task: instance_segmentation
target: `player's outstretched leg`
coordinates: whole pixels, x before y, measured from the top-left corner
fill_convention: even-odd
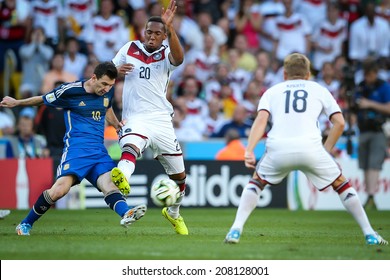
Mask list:
[[[388,241],[384,239],[376,232],[373,234],[369,234],[365,236],[367,246],[368,245],[388,245]]]
[[[224,240],[225,243],[235,244],[239,243],[240,238],[241,234],[240,230],[238,229],[231,229],[226,236]]]
[[[166,207],[162,209],[162,214],[172,225],[177,233],[181,235],[188,235],[188,229],[184,221],[183,217],[179,215],[179,216],[175,218],[170,215],[168,207]]]
[[[118,167],[114,167],[111,171],[111,179],[112,181],[118,188],[122,193],[123,195],[127,195],[129,194],[131,189],[129,184],[125,176],[122,172]]]
[[[147,206],[143,204],[142,204],[128,210],[123,216],[120,222],[120,223],[123,227],[127,227],[143,217],[145,215],[147,208]]]

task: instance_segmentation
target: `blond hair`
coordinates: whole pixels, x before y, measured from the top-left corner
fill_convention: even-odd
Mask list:
[[[283,64],[285,74],[286,74],[288,80],[295,79],[305,79],[310,72],[310,62],[308,58],[304,55],[299,53],[293,53],[289,55],[284,59],[284,66]]]

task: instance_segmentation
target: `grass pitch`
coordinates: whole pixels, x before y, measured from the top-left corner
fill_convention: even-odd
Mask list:
[[[28,211],[13,210],[4,220],[0,220],[0,260],[133,260],[264,260],[390,260],[390,246],[367,246],[359,227],[348,213],[343,211],[297,211],[266,209],[256,209],[247,222],[239,244],[224,244],[223,240],[235,216],[236,208],[182,208],[181,212],[190,231],[190,236],[181,236],[176,234],[170,224],[162,217],[160,209],[151,208],[141,220],[126,229],[119,226],[119,217],[109,209],[67,210],[51,210],[35,224],[30,236],[17,236],[14,229]],[[373,226],[385,239],[390,240],[390,211],[369,211],[368,215]]]

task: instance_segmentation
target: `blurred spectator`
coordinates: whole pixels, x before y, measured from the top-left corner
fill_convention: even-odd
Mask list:
[[[187,51],[192,48],[200,50],[203,48],[203,43],[202,34],[200,30],[199,26],[196,21],[195,21],[186,14],[185,0],[177,0],[177,7],[176,14],[173,20],[173,25],[178,36],[185,51]]]
[[[242,92],[240,86],[236,83],[229,80],[230,68],[229,64],[223,63],[219,63],[215,69],[214,77],[205,83],[204,87],[205,93],[205,98],[208,102],[212,97],[216,97],[221,98],[221,93],[222,85],[229,86],[232,91],[232,98],[235,100],[242,100]]]
[[[317,82],[321,85],[329,90],[340,106],[341,108],[345,107],[345,104],[343,104],[343,100],[340,99],[339,95],[340,83],[338,80],[334,79],[334,72],[332,63],[328,62],[325,62],[322,67],[321,71],[318,76]],[[325,114],[321,114],[318,119],[319,123],[319,127],[323,135],[328,132],[332,125],[329,119]]]
[[[173,79],[171,79],[171,83],[173,83],[175,87],[175,91],[174,93],[175,97],[178,97],[183,96],[183,92],[184,82],[187,78],[191,77],[191,78],[195,77],[196,78],[197,71],[197,67],[195,63],[193,63],[187,62],[189,63],[184,63],[178,67],[178,69],[174,71],[174,74],[177,70],[178,74],[177,75],[173,75]],[[198,96],[199,97],[200,97],[203,84],[200,80],[197,79],[198,89],[199,89]]]
[[[336,1],[334,0],[301,0],[296,6],[296,7],[295,11],[300,14],[303,15],[310,24],[311,25],[313,30],[317,29],[321,23],[322,24],[326,19],[327,15],[327,6],[333,2],[330,1]]]
[[[239,133],[240,138],[247,138],[249,134],[251,128],[251,124],[249,123],[248,122],[248,113],[245,107],[241,105],[237,105],[234,111],[233,116],[231,121],[229,121],[224,125],[221,128],[218,132],[213,134],[212,137],[225,137],[226,132],[231,128],[236,129]]]
[[[271,61],[270,53],[269,52],[260,50],[255,54],[258,67],[258,70],[260,67],[263,71],[264,81],[264,86],[269,87],[273,84],[273,80],[275,79],[275,75],[278,69],[280,68],[276,59]],[[256,74],[253,75],[256,76]]]
[[[205,136],[209,138],[212,134],[217,132],[227,121],[224,116],[222,112],[222,104],[220,99],[216,97],[214,97],[209,100],[208,105],[208,114],[205,119],[206,127]]]
[[[53,56],[53,49],[49,45],[45,44],[45,36],[43,27],[35,26],[31,33],[31,38],[30,42],[21,46],[20,51],[20,55],[22,62],[22,81],[21,92],[23,93],[23,87],[28,87],[29,90],[31,90],[31,95],[35,96],[39,94],[42,85],[43,77],[49,69],[49,63]],[[26,98],[28,95],[22,94],[22,98]]]
[[[225,118],[230,119],[233,117],[234,112],[237,105],[242,99],[242,95],[240,95],[240,99],[237,99],[234,94],[234,90],[232,86],[235,83],[231,83],[227,80],[223,80],[220,84],[220,90],[218,94],[218,98],[221,100],[222,106],[222,111],[224,115]]]
[[[100,4],[100,10],[98,15],[93,17],[87,28],[87,35],[86,40],[88,47],[88,52],[95,54],[100,62],[109,61],[114,57],[116,53],[128,40],[128,39],[124,23],[121,17],[114,14],[113,15],[114,7],[112,0],[102,0]]]
[[[203,122],[204,118],[208,115],[208,107],[206,102],[202,99],[198,97],[199,93],[199,87],[197,79],[194,77],[186,77],[184,80],[182,96],[187,110],[187,118],[196,118],[199,122]]]
[[[386,156],[387,146],[387,140],[382,127],[386,120],[386,118],[390,113],[390,84],[382,80],[378,79],[378,66],[376,60],[372,59],[368,59],[363,63],[364,75],[364,81],[359,84],[358,90],[355,94],[357,121],[360,133],[359,136],[359,151],[358,149],[359,166],[364,172],[364,179],[368,198],[365,204],[366,209],[376,209],[374,198],[379,189],[379,175]]]
[[[35,110],[31,107],[26,107],[20,111],[20,112],[17,124],[17,130],[16,134],[11,136],[6,136],[9,141],[8,145],[11,149],[12,153],[7,156],[14,158],[37,158],[46,157],[49,155],[46,146],[46,139],[41,135],[36,134],[34,131],[34,124]]]
[[[83,78],[83,73],[86,66],[88,62],[88,59],[86,55],[82,53],[80,53],[80,46],[78,40],[74,37],[68,37],[66,41],[66,50],[64,56],[64,71],[70,73],[74,75],[79,79]]]
[[[272,32],[275,43],[274,50],[274,57],[280,61],[283,61],[284,58],[291,53],[298,52],[307,55],[310,51],[310,37],[312,30],[311,26],[302,15],[297,13],[293,11],[293,0],[282,0],[285,7],[285,12],[283,16],[279,16],[275,19],[275,23],[274,28]]]
[[[283,15],[285,12],[285,8],[283,4],[282,4],[280,0],[266,0],[258,4],[257,8],[263,19],[260,32],[260,36],[261,40],[260,41],[261,49],[266,51],[269,53],[273,52],[274,42],[272,33],[274,29],[274,22],[277,16]]]
[[[224,1],[204,0],[200,1],[192,1],[193,3],[193,10],[195,14],[199,14],[199,12],[204,11],[208,11],[212,17],[212,23],[216,24],[218,21],[222,16],[222,12],[220,6],[221,6],[221,2],[227,2],[225,1]]]
[[[3,83],[4,77],[4,68],[6,64],[6,54],[8,50],[11,50],[15,56],[16,60],[12,66],[7,63],[8,67],[15,67],[16,73],[12,76],[10,81],[4,81],[10,83],[11,92],[7,93],[1,91],[0,96],[12,93],[15,97],[18,93],[20,81],[20,75],[22,64],[19,55],[19,50],[26,38],[26,21],[27,15],[25,11],[28,9],[27,4],[24,0],[5,0],[0,2],[0,88],[3,89],[4,87]]]
[[[241,141],[239,132],[235,129],[229,129],[226,133],[224,137],[225,139],[225,147],[218,151],[215,158],[217,160],[225,160],[229,161],[230,160],[235,161],[244,160],[245,148],[244,144]]]
[[[0,107],[0,137],[13,134],[15,130],[15,117],[13,113],[9,108],[5,108],[1,106]]]
[[[203,83],[210,79],[212,77],[215,70],[215,66],[221,61],[218,55],[212,53],[212,49],[214,42],[214,37],[209,34],[204,34],[204,47],[202,50],[192,49],[188,51],[185,58],[186,64],[193,63],[196,68],[195,76],[196,74],[197,79]]]
[[[214,39],[212,48],[211,53],[217,55],[221,54],[226,48],[227,37],[225,33],[222,28],[217,25],[212,23],[212,17],[209,11],[200,11],[197,15],[197,22],[202,35],[202,42],[201,49],[204,49],[204,36],[208,34],[212,36]]]
[[[160,1],[151,1],[151,2],[148,7],[148,12],[149,16],[159,16],[161,15],[162,7],[163,7]]]
[[[221,8],[222,16],[218,21],[218,25],[223,29],[228,38],[227,45],[228,49],[229,48],[233,47],[234,38],[237,32],[236,30],[235,21],[235,17],[238,12],[239,5],[240,1],[234,0],[226,0],[221,3],[220,8]]]
[[[228,76],[230,82],[234,82],[240,86],[241,92],[245,91],[252,76],[252,72],[244,70],[244,69],[240,67],[239,62],[239,54],[238,50],[233,48],[228,51],[227,62],[230,66],[230,72]]]
[[[266,90],[266,88],[261,86],[254,80],[252,80],[249,84],[244,95],[244,99],[241,103],[246,109],[248,113],[248,120],[252,123],[254,120],[257,114],[258,103],[262,95]],[[262,71],[261,67],[256,71]]]
[[[85,0],[64,0],[64,8],[65,12],[67,37],[72,37],[76,38],[79,44],[80,48],[80,52],[86,55],[87,53],[87,47],[86,43],[87,33],[87,27],[92,18],[97,12],[97,1]]]
[[[64,118],[64,110],[61,108],[57,108],[45,105],[41,105],[38,110],[37,116],[35,118],[34,122],[37,129],[37,133],[44,136],[47,141],[47,148],[49,152],[49,156],[53,159],[53,174],[56,175],[56,169],[60,162],[64,146],[63,138],[66,130]],[[58,87],[64,83],[63,81],[56,81],[54,85],[54,89]]]
[[[91,78],[94,72],[95,65],[92,63],[88,63],[85,68],[83,72],[82,80],[83,79],[87,79]]]
[[[261,31],[262,21],[263,19],[261,15],[258,11],[253,9],[254,5],[254,0],[244,0],[240,1],[239,8],[238,12],[235,17],[235,25],[237,33],[244,35],[246,38],[248,49],[251,53],[255,53],[255,52],[260,46],[260,41],[259,32]]]
[[[376,14],[379,16],[380,16],[386,20],[390,23],[390,0],[380,0],[375,10]]]
[[[64,37],[65,29],[64,10],[62,5],[59,1],[53,0],[36,0],[30,2],[30,7],[28,21],[28,27],[32,28],[39,26],[43,28],[46,40],[45,43],[53,48],[53,50],[64,51]]]
[[[173,124],[177,138],[179,142],[195,141],[199,141],[203,140],[203,135],[204,133],[201,128],[205,124],[197,119],[191,118],[187,118],[187,109],[185,104],[185,100],[182,98],[176,99],[173,107],[174,109],[174,115],[172,119]]]
[[[356,20],[361,17],[362,12],[360,3],[362,2],[359,0],[338,0],[340,8],[340,13],[341,17],[347,20],[348,24],[350,25]]]
[[[247,39],[246,39],[245,35],[241,34],[237,34],[234,40],[234,48],[238,51],[239,57],[239,59],[238,66],[243,69],[247,71],[254,71],[257,67],[257,63],[254,55],[248,51]]]
[[[130,40],[139,40],[143,42],[144,40],[144,34],[145,24],[148,20],[148,16],[145,9],[141,8],[136,10],[133,13],[132,19],[128,27],[128,35],[127,39]],[[161,16],[161,12],[160,10],[160,14]]]
[[[328,89],[339,104],[343,101],[340,100],[339,92],[340,86],[340,81],[336,79],[335,78],[334,73],[335,73],[333,64],[330,62],[325,62],[322,66],[321,72],[319,73],[317,81],[318,83]]]
[[[64,55],[61,53],[56,53],[53,58],[51,64],[51,70],[49,71],[44,75],[41,89],[41,93],[43,94],[48,92],[54,89],[55,84],[57,81],[70,82],[76,81],[78,78],[77,76],[64,70]]]
[[[329,2],[327,10],[327,17],[318,27],[314,29],[314,33],[312,37],[313,47],[313,68],[317,71],[319,71],[325,62],[333,62],[336,57],[343,54],[344,44],[347,38],[348,32],[348,25],[347,21],[339,16],[339,12],[338,4],[334,2]]]
[[[354,22],[351,26],[349,37],[349,58],[358,64],[370,56],[372,56],[378,59],[387,59],[390,53],[389,51],[390,39],[390,30],[389,23],[384,19],[375,15],[375,4],[370,1],[365,4],[364,12],[365,10],[365,15]]]

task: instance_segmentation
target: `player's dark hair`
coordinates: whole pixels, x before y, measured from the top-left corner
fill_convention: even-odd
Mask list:
[[[166,29],[165,24],[161,17],[162,16],[152,16],[148,19],[147,24],[150,22],[153,22],[162,23],[164,27],[164,32],[166,32]]]
[[[104,62],[97,65],[94,71],[95,76],[96,74],[97,79],[99,79],[103,76],[105,75],[109,77],[111,79],[116,79],[118,75],[118,72],[115,66],[112,62]]]

